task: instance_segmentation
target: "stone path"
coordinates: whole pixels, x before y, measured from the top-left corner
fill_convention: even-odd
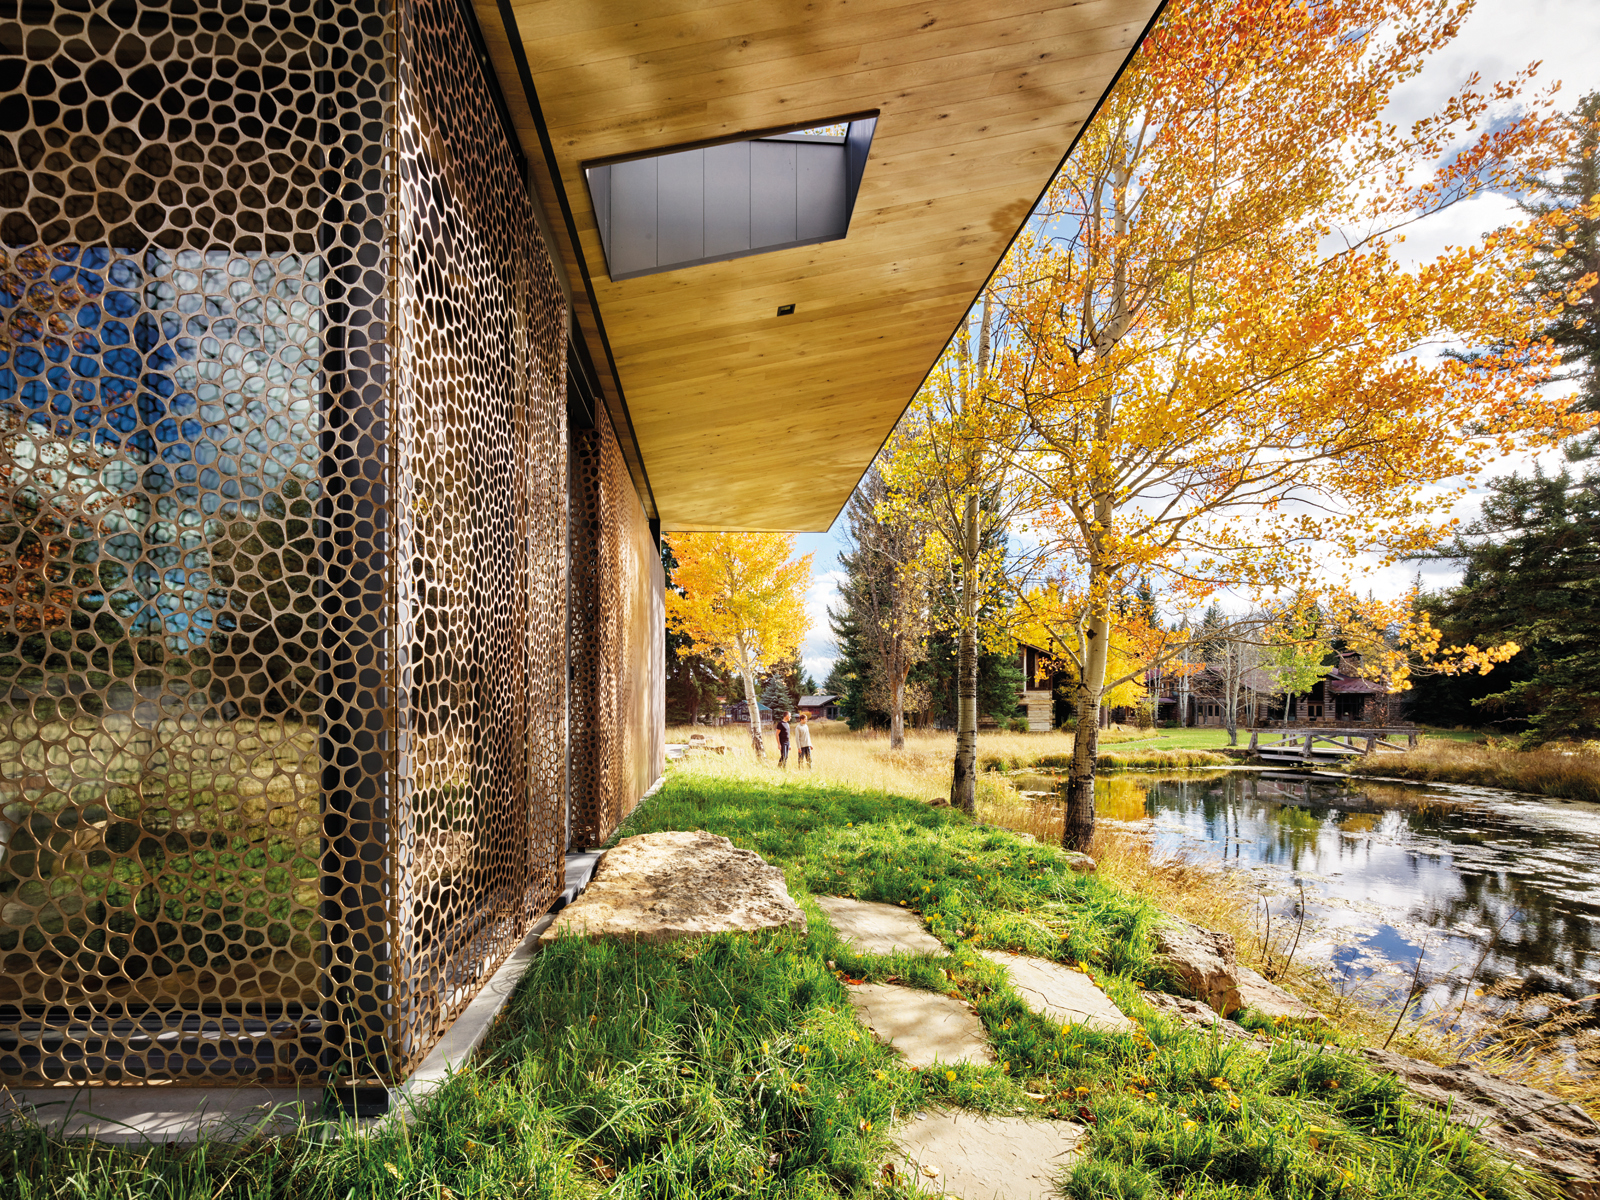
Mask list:
[[[786,927],[805,931],[805,916],[788,894],[783,873],[752,851],[734,847],[728,839],[702,831],[670,831],[629,837],[603,855],[586,891],[560,912],[539,940],[545,944],[564,934],[659,941],[718,932],[745,932]]]
[[[1132,1032],[1135,1026],[1085,974],[1045,959],[1014,953],[982,950],[982,956],[1007,970],[1012,986],[1030,1009],[1063,1025],[1078,1025],[1107,1032]]]
[[[948,955],[947,947],[927,931],[916,914],[891,904],[858,901],[836,896],[818,895],[814,897],[842,939],[859,952],[886,955],[898,952],[915,954]]]
[[[1086,1131],[1075,1123],[992,1117],[957,1111],[927,1114],[908,1122],[896,1132],[899,1171],[912,1176],[921,1190],[968,1200],[1026,1200],[1059,1195],[1055,1180],[1080,1157],[1079,1145]]]
[[[980,1020],[960,1001],[949,996],[888,984],[850,985],[848,995],[857,1016],[878,1038],[900,1053],[910,1066],[922,1068],[941,1063],[988,1065],[995,1061]]]

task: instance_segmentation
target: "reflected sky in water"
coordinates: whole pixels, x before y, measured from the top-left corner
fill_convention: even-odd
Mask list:
[[[1153,826],[1156,850],[1200,852],[1254,872],[1269,894],[1275,931],[1295,923],[1301,883],[1305,886],[1308,919],[1299,954],[1331,960],[1351,982],[1387,974],[1409,977],[1421,946],[1433,1004],[1457,1000],[1477,962],[1479,987],[1511,974],[1578,998],[1600,991],[1600,806],[1473,789],[1361,781],[1280,773],[1234,772],[1212,779],[1148,778],[1142,821],[1123,788],[1099,801],[1102,817]]]

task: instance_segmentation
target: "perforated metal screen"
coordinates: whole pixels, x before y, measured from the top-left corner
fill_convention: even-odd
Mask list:
[[[664,761],[665,692],[664,573],[658,550],[607,415],[601,411],[596,428],[572,432],[571,632],[571,840],[575,847],[597,846],[608,838],[662,772]]]
[[[456,4],[447,0],[232,3],[215,0],[29,0],[0,9],[0,1082],[220,1082],[403,1077],[419,1060],[554,893],[562,845],[565,469],[561,301],[516,166]]]

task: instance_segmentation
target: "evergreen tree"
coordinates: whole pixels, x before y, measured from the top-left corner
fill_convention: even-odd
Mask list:
[[[1513,660],[1489,674],[1419,679],[1413,713],[1418,719],[1442,723],[1475,723],[1488,714],[1507,727],[1525,729],[1528,744],[1600,735],[1600,472],[1592,468],[1577,480],[1566,469],[1554,475],[1513,476],[1494,480],[1480,518],[1439,557],[1465,564],[1462,585],[1424,601],[1448,642],[1483,644],[1511,640],[1523,647]]]
[[[1600,90],[1584,95],[1568,119],[1574,139],[1570,158],[1556,177],[1533,181],[1535,194],[1520,205],[1529,215],[1546,218],[1559,214],[1564,224],[1539,248],[1529,266],[1533,274],[1527,289],[1535,299],[1556,295],[1567,297],[1561,311],[1544,330],[1559,350],[1568,369],[1565,377],[1578,381],[1583,409],[1600,412],[1600,282],[1584,278],[1600,275],[1600,155]]]
[[[887,714],[891,751],[903,748],[905,712],[919,712],[926,707],[926,695],[909,677],[925,657],[929,620],[928,574],[922,560],[930,529],[913,508],[890,503],[898,498],[875,464],[856,488],[847,504],[848,548],[839,557],[847,575],[839,590],[843,607],[849,615],[859,650],[866,658],[868,705]],[[897,434],[886,453],[892,454],[902,438]]]
[[[837,697],[844,697],[850,685],[846,659],[841,657],[834,661],[822,686],[823,693]]]
[[[793,714],[797,707],[788,685],[781,673],[775,671],[767,677],[760,694],[760,702],[768,707],[774,720],[786,711]]]
[[[870,663],[857,624],[849,606],[845,605],[841,610],[828,609],[829,621],[840,656],[830,673],[828,689],[840,698],[839,705],[841,714],[853,732],[870,726],[882,726],[888,723],[888,714],[871,710],[868,700],[868,688],[871,674]]]

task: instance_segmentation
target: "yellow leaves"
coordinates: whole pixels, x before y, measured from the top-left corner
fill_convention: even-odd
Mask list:
[[[751,676],[802,643],[809,629],[804,599],[811,580],[812,555],[794,558],[794,534],[770,532],[670,533],[666,539],[678,564],[666,596],[667,623],[693,639],[692,652],[708,656],[727,669]]]

